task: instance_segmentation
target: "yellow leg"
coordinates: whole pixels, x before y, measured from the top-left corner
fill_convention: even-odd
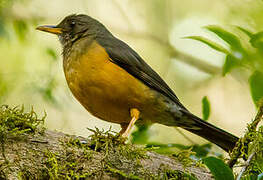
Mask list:
[[[139,118],[140,112],[138,109],[134,108],[133,107],[130,111],[130,115],[132,119],[131,120],[124,133],[122,133],[122,137],[126,138],[129,137],[131,131],[135,123]]]

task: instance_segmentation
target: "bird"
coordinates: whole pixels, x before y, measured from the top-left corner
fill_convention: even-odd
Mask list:
[[[86,110],[94,116],[102,120],[114,123],[120,124],[121,128],[120,133],[122,137],[128,137],[131,132],[132,128],[135,124],[142,125],[150,125],[156,123],[168,126],[179,127],[191,132],[217,145],[229,153],[234,147],[239,138],[205,121],[193,114],[181,103],[175,93],[166,83],[143,59],[140,55],[127,44],[113,35],[102,23],[88,15],[82,14],[71,14],[63,19],[58,25],[41,25],[35,29],[57,35],[62,46],[63,68],[67,83],[73,95]]]

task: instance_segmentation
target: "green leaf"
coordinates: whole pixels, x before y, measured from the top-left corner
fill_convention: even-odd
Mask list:
[[[218,26],[212,25],[208,26],[205,27],[205,28],[214,33],[223,40],[230,45],[231,49],[235,50],[233,51],[245,52],[245,50],[244,50],[238,37],[232,33],[229,32]]]
[[[207,45],[213,49],[217,51],[219,51],[226,54],[229,54],[229,51],[225,48],[219,44],[212,41],[204,37],[198,36],[189,36],[184,38],[196,40],[201,42]]]
[[[263,31],[259,32],[253,35],[250,40],[251,45],[256,48],[263,50]]]
[[[172,170],[168,169],[170,170],[165,170],[163,177],[160,179],[164,179],[167,180],[165,179],[169,180],[167,179],[175,180],[179,179],[188,180],[199,180],[192,174],[190,174],[182,171],[176,170]]]
[[[191,150],[197,154],[194,155],[198,158],[202,158],[206,157],[211,150],[212,146],[212,144],[208,143],[207,144],[199,145],[195,144],[197,145],[193,145]]]
[[[250,77],[249,80],[250,90],[252,98],[256,106],[257,106],[259,101],[263,96],[263,73],[259,71],[255,71]]]
[[[207,97],[208,96],[204,96],[202,100],[202,108],[203,120],[207,121],[210,115],[210,103]]]
[[[251,38],[253,35],[254,34],[250,31],[242,27],[238,26],[236,26],[237,28]]]
[[[135,144],[146,144],[149,139],[150,135],[149,134],[149,126],[147,125],[137,125],[138,129],[132,133],[132,143]]]
[[[204,159],[203,160],[204,164],[208,167],[215,179],[216,180],[234,180],[234,176],[232,170],[220,159],[213,157],[208,157]]]
[[[257,180],[263,180],[263,173],[262,173],[258,175]]]
[[[233,56],[233,55],[230,54],[226,56],[226,58],[225,62],[223,66],[222,75],[224,76],[228,73],[234,68],[240,66],[240,63],[238,59]]]

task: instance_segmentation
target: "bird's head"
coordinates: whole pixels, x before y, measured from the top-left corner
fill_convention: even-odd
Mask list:
[[[90,36],[96,36],[102,31],[107,29],[101,24],[101,23],[87,15],[79,14],[81,15],[70,15],[66,17],[57,25],[47,25],[39,26],[35,29],[42,31],[47,32],[58,35],[59,38],[62,45],[65,46],[68,44],[72,44],[71,45],[79,39],[85,37]]]

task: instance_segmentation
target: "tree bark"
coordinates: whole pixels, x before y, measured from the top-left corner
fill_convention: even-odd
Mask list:
[[[96,132],[91,139],[86,139],[82,137],[72,136],[57,132],[51,131],[47,131],[43,134],[34,135],[26,135],[22,138],[12,137],[7,137],[6,141],[2,143],[2,152],[0,158],[0,179],[89,179],[169,179],[173,178],[178,179],[190,179],[193,177],[204,180],[212,179],[211,174],[205,168],[192,166],[186,167],[174,157],[167,156],[144,150],[143,148],[128,144],[122,144],[110,138],[114,139],[110,134],[107,138]]]

